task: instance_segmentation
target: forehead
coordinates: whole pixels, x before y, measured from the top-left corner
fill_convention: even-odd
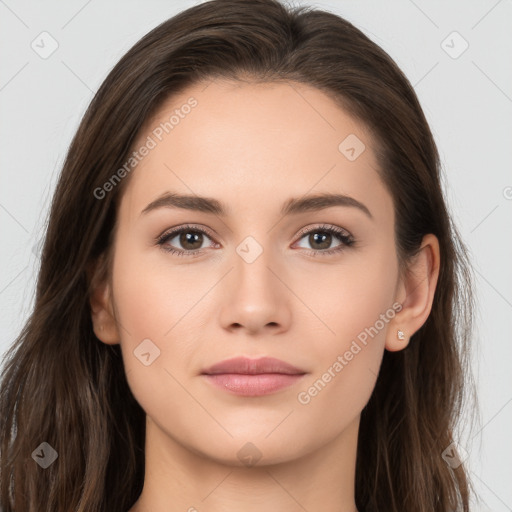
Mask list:
[[[277,210],[286,199],[314,192],[334,192],[347,194],[371,204],[378,210],[390,209],[391,199],[380,179],[371,136],[364,126],[346,113],[323,92],[310,86],[293,82],[267,83],[251,83],[215,80],[194,85],[168,99],[151,119],[146,122],[134,145],[134,151],[145,145],[152,147],[139,162],[133,172],[123,198],[130,217],[135,216],[151,201],[164,192],[169,191],[219,198],[239,213],[269,206],[275,200]]]

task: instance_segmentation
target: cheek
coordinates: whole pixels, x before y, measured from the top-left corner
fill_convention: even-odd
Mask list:
[[[190,408],[190,397],[184,389],[181,383],[185,383],[188,376],[186,370],[190,369],[196,331],[185,332],[187,325],[196,325],[196,311],[193,306],[208,287],[208,283],[193,284],[193,279],[185,276],[177,269],[165,269],[149,264],[142,254],[138,256],[134,252],[126,251],[114,261],[113,275],[114,297],[116,315],[118,319],[122,353],[127,381],[134,397],[147,414],[154,419],[174,418],[175,428],[179,428],[182,420],[186,421],[182,415],[176,415],[176,411]]]
[[[330,347],[337,351],[348,349],[352,340],[359,338],[363,343],[368,329],[373,333],[372,338],[367,334],[369,340],[383,339],[388,326],[388,320],[394,317],[393,302],[398,273],[397,261],[391,248],[388,252],[375,246],[375,250],[365,249],[363,253],[354,252],[349,255],[338,265],[327,265],[316,269],[314,279],[304,273],[303,282],[295,288],[301,290],[302,296],[307,297],[307,305],[317,318],[323,334],[320,339],[326,343],[323,352],[331,354]],[[378,334],[371,328],[376,327]]]
[[[177,337],[177,333],[186,325],[195,325],[195,306],[199,298],[214,284],[214,279],[207,276],[198,279],[197,273],[184,270],[182,266],[172,264],[167,262],[165,257],[151,258],[139,251],[125,251],[130,256],[121,256],[114,261],[114,295],[117,313],[124,328],[121,334],[123,342],[138,343],[144,338],[154,339],[156,343],[169,345],[169,339]]]
[[[154,390],[159,378],[161,383],[169,383],[170,378],[165,369],[172,371],[179,380],[184,368],[189,367],[190,352],[193,345],[194,332],[183,333],[187,325],[196,325],[197,310],[193,306],[208,287],[208,282],[197,283],[197,278],[187,277],[177,268],[162,268],[157,265],[149,264],[143,253],[137,255],[136,251],[120,251],[114,262],[113,275],[114,300],[126,373],[130,380],[141,379],[140,387]]]

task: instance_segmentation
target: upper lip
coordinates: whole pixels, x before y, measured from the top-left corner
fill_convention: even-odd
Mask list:
[[[290,364],[278,359],[269,357],[265,357],[257,359],[252,359],[245,357],[234,357],[220,362],[202,371],[202,374],[246,374],[251,375],[272,373],[287,374],[305,374],[306,372]]]

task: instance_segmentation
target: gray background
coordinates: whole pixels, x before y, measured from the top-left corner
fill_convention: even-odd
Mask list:
[[[474,344],[474,366],[482,416],[473,436],[460,444],[468,451],[472,479],[482,499],[473,511],[512,511],[511,462],[512,393],[510,332],[512,325],[512,150],[512,4],[510,0],[444,2],[401,0],[383,2],[360,0],[310,2],[295,0],[295,5],[306,3],[338,13],[356,25],[395,59],[415,88],[437,142],[444,169],[444,185],[452,214],[471,253],[475,271],[478,303]],[[110,69],[135,42],[156,25],[181,10],[201,2],[152,0],[143,2],[127,1],[74,0],[65,2],[0,0],[0,230],[0,354],[4,353],[21,328],[32,307],[38,263],[38,249],[49,204],[65,153],[85,108]],[[47,31],[59,46],[53,54],[43,59],[30,45],[38,43],[42,31]],[[50,39],[46,39],[45,48],[50,48]]]

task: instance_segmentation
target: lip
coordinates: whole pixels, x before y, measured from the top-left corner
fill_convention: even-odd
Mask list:
[[[201,374],[213,385],[234,394],[244,396],[261,396],[273,393],[292,385],[302,378],[307,372],[290,364],[275,358],[265,357],[258,359],[252,359],[244,357],[235,357],[216,364],[202,371]]]
[[[270,373],[286,374],[290,375],[307,373],[305,371],[281,360],[270,357],[264,357],[257,359],[253,359],[245,357],[236,357],[219,362],[201,372],[201,373],[210,375],[219,374],[239,374],[252,375]]]

